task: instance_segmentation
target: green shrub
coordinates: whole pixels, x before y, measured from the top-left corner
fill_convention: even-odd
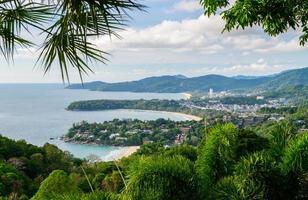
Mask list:
[[[61,170],[55,170],[42,182],[40,187],[38,191],[32,199],[33,200],[49,200],[53,198],[53,195],[58,194],[64,195],[67,194],[71,194],[78,195],[80,192],[78,188],[76,183],[69,177],[67,173]]]
[[[203,199],[208,195],[211,188],[220,178],[231,173],[232,171],[232,167],[235,163],[235,159],[236,157],[235,153],[236,147],[236,143],[238,131],[234,125],[230,124],[226,124],[224,125],[217,125],[211,129],[201,143],[202,143],[199,147],[198,158],[196,162],[196,170],[199,183],[199,194]]]
[[[173,200],[178,200],[195,199],[196,189],[193,178],[194,176],[194,172],[193,163],[187,159],[181,156],[168,157],[164,156],[156,156],[152,157],[141,157],[138,163],[130,169],[128,176],[128,184],[126,190],[122,194],[123,199],[138,200],[160,200],[164,199]]]

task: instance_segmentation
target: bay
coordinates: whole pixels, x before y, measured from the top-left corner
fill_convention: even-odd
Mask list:
[[[149,111],[127,110],[94,111],[88,112],[75,112],[64,110],[71,102],[81,100],[108,99],[179,99],[186,98],[184,94],[164,93],[142,93],[120,92],[105,92],[81,90],[74,90],[64,89],[63,84],[0,84],[0,134],[13,139],[23,139],[32,144],[41,146],[48,142],[56,145],[63,150],[67,150],[77,157],[83,158],[91,154],[97,155],[104,160],[110,160],[115,158],[126,150],[126,147],[95,146],[65,143],[59,140],[50,140],[50,138],[57,138],[66,133],[73,123],[85,120],[89,122],[100,122],[112,120],[115,118],[121,119],[134,118],[144,120],[152,120],[160,118],[168,118],[174,120],[186,120],[185,116],[162,112]]]

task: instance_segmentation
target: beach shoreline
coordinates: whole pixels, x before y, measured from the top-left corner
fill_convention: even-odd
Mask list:
[[[141,112],[143,111],[147,111],[160,113],[164,113],[180,116],[186,119],[186,120],[197,121],[201,121],[203,118],[193,115],[177,112],[167,111],[152,110],[148,110],[134,109],[133,109],[118,109],[121,110],[126,110],[141,111]]]
[[[127,157],[128,157],[137,151],[140,147],[141,146],[131,146],[127,147],[127,149],[119,154],[117,160]]]
[[[187,100],[191,99],[192,95],[189,93],[182,93],[186,98]]]
[[[183,113],[173,112],[168,112],[171,113],[175,113],[173,114],[184,116],[182,117],[189,119],[187,120],[196,121],[201,121],[202,119],[203,118],[193,115],[191,115]]]

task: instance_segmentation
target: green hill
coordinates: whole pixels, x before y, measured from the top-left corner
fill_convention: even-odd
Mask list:
[[[308,68],[301,68],[303,69],[292,70],[283,72],[279,74],[274,77],[269,81],[265,83],[262,87],[266,89],[273,90],[279,90],[292,86],[308,86]]]
[[[256,77],[249,77],[243,76],[229,77],[218,75],[208,75],[197,77],[188,78],[180,75],[174,76],[170,76],[150,77],[135,81],[130,81],[117,83],[95,82],[86,83],[82,86],[81,84],[74,84],[68,87],[70,89],[85,89],[101,91],[118,91],[141,92],[177,93],[180,92],[204,92],[212,88],[216,91],[258,89],[276,91],[286,87],[303,85],[304,86],[308,86],[308,68],[299,69],[286,71],[276,75]]]

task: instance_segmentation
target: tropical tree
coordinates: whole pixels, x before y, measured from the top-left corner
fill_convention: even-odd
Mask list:
[[[201,143],[199,147],[199,152],[198,158],[196,162],[196,169],[199,185],[199,195],[203,198],[207,197],[211,191],[211,187],[222,177],[231,173],[232,167],[235,163],[236,142],[238,133],[237,129],[234,125],[230,124],[226,124],[224,125],[218,125],[212,128],[206,136]]]
[[[119,199],[117,195],[105,193],[99,191],[95,191],[97,192],[92,193],[76,195],[77,194],[55,194],[53,197],[53,199],[58,200],[117,200]]]
[[[78,187],[76,182],[69,177],[67,173],[61,170],[55,170],[42,182],[40,187],[38,191],[32,199],[33,200],[45,200],[54,199],[54,195],[60,194],[62,195],[69,194],[73,194],[77,197],[80,193],[80,191]]]
[[[199,154],[196,166],[200,190],[199,194],[201,198],[214,199],[274,199],[306,199],[308,196],[307,189],[308,183],[307,179],[308,163],[307,157],[308,147],[308,133],[300,133],[295,132],[291,124],[286,122],[280,122],[272,126],[268,134],[269,138],[269,142],[264,143],[265,139],[257,139],[248,131],[234,131],[231,125],[220,125],[213,128],[211,130],[203,140],[199,148]],[[256,146],[251,143],[251,147],[247,148],[243,141],[248,141],[252,139],[259,141]],[[238,149],[228,148],[227,144],[232,144],[236,146],[245,148],[242,152]]]
[[[218,12],[222,17],[225,22],[224,32],[240,28],[245,29],[246,27],[261,26],[265,32],[272,36],[275,36],[291,29],[301,32],[300,38],[300,44],[303,45],[308,41],[308,2],[300,0],[234,0],[236,1],[228,0],[200,0],[201,3],[205,10],[206,15],[210,16]]]
[[[40,49],[40,54],[38,59],[43,65],[46,74],[51,68],[53,63],[57,60],[62,74],[62,79],[69,81],[69,65],[77,70],[81,78],[83,74],[91,73],[91,61],[106,62],[106,52],[99,48],[92,42],[93,38],[101,36],[119,36],[116,31],[122,29],[128,19],[128,12],[132,10],[142,10],[144,7],[135,0],[106,0],[102,1],[82,0],[75,1],[73,0],[57,0],[53,1],[47,0],[38,1],[30,0],[4,0],[0,2],[0,49],[5,58],[9,60],[13,58],[14,54],[19,47],[25,48],[34,47]],[[28,37],[25,33],[28,33],[34,37]],[[44,41],[39,43],[36,41]]]
[[[176,200],[196,199],[196,186],[194,182],[194,170],[193,163],[187,159],[181,156],[174,156],[170,157],[166,156],[154,156],[152,157],[141,157],[139,161],[132,166],[128,175],[128,182],[126,187],[122,195],[122,199],[139,200],[159,200],[163,199]]]

